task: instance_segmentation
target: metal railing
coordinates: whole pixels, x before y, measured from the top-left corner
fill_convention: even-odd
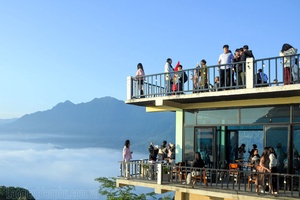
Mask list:
[[[140,98],[146,98],[162,96],[175,95],[204,92],[213,92],[221,90],[226,90],[246,88],[263,87],[276,86],[286,84],[292,84],[299,83],[300,72],[299,67],[299,54],[287,57],[273,57],[253,60],[252,58],[247,58],[246,62],[236,62],[231,64],[207,66],[207,74],[206,72],[207,82],[201,82],[201,68],[190,69],[169,73],[162,73],[147,75],[143,78],[143,83],[140,87],[141,82],[133,77],[128,77],[127,82],[127,99]],[[288,60],[291,64],[289,73],[290,81],[287,83],[284,78],[284,67],[287,66],[283,63]],[[268,80],[264,81],[260,74],[266,74]],[[221,83],[215,83],[215,78],[219,77]],[[261,73],[257,73],[259,69],[261,69]],[[206,77],[202,73],[202,77]],[[144,92],[142,94],[140,89]],[[171,76],[172,80],[169,79]]]
[[[128,162],[119,162],[120,166],[120,172],[119,179],[126,178],[126,179],[142,181],[149,183],[157,184],[174,185],[181,187],[190,187],[195,189],[199,189],[203,188],[208,189],[217,189],[221,192],[227,190],[239,191],[251,194],[252,193],[258,193],[262,195],[271,195],[275,196],[299,198],[300,196],[300,175],[296,174],[265,173],[253,171],[249,167],[237,170],[202,168],[195,168],[186,166],[170,165],[163,163],[152,163],[147,161],[147,159],[142,160],[136,160]],[[129,174],[125,173],[126,164],[129,167]],[[276,192],[271,193],[271,188],[276,188]],[[188,179],[190,175],[191,181],[190,185]]]

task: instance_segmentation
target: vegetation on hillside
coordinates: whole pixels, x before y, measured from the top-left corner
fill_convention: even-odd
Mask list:
[[[35,199],[30,192],[26,189],[18,187],[9,187],[1,186],[0,189],[0,200],[35,200]]]
[[[101,177],[96,179],[95,180],[101,183],[100,187],[99,192],[102,196],[106,196],[106,200],[142,200],[153,199],[157,199],[156,195],[154,192],[143,194],[145,193],[139,194],[134,194],[135,188],[134,186],[127,186],[119,187],[121,188],[116,187],[116,178],[111,178]],[[161,198],[163,200],[170,200],[171,198],[170,196],[166,196]]]

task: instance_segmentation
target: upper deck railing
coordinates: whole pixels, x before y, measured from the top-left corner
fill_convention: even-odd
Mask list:
[[[244,62],[237,62],[225,65],[219,65],[207,66],[207,83],[201,83],[201,68],[195,69],[197,68],[190,69],[169,73],[162,73],[147,75],[142,78],[130,77],[127,78],[127,100],[139,98],[148,98],[172,95],[180,95],[203,92],[215,92],[225,90],[227,90],[247,88],[278,86],[286,84],[292,84],[299,83],[299,54],[287,57],[273,57],[253,60],[253,58],[249,58]],[[289,77],[291,81],[288,83],[284,83],[284,59],[293,62],[290,67]],[[261,68],[262,74],[266,74],[268,80],[260,81],[258,72]],[[223,84],[217,83],[214,81],[216,77],[223,78]],[[168,83],[167,76],[172,77],[172,81],[171,85]],[[144,80],[142,85],[140,80]],[[185,72],[187,76],[183,76]],[[142,88],[143,93],[140,92]]]

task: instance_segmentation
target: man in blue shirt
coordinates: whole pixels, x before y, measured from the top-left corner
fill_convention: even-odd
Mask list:
[[[229,47],[228,45],[224,45],[223,48],[224,53],[222,53],[219,57],[218,63],[220,71],[220,87],[230,86],[234,85],[233,73],[232,68],[232,64],[231,64],[234,58],[234,57],[230,51],[229,52]]]

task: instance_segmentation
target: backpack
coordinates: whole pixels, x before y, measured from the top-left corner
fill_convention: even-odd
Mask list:
[[[184,74],[184,83],[187,82],[188,78],[187,74],[186,73],[185,71]]]

